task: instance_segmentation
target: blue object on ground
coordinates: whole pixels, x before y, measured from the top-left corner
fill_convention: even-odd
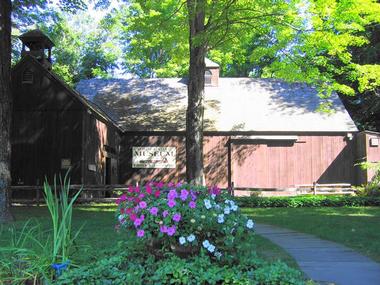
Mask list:
[[[61,275],[63,270],[67,269],[68,265],[70,264],[70,260],[65,261],[67,262],[61,263],[52,264],[51,267],[55,270],[56,276],[60,276]]]

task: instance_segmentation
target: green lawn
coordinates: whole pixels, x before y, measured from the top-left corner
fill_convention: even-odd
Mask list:
[[[380,207],[342,207],[338,208],[330,207],[325,208],[249,208],[243,209],[245,213],[252,216],[255,221],[259,223],[265,223],[279,226],[295,230],[300,232],[309,233],[322,238],[340,243],[352,248],[368,256],[377,261],[380,261]]]
[[[114,230],[115,220],[114,215],[115,205],[100,204],[102,205],[81,205],[75,207],[73,215],[73,226],[76,230],[84,224],[78,240],[78,249],[72,259],[78,263],[88,262],[102,257],[107,249],[110,249],[119,242],[128,241],[128,235],[125,231],[117,232]],[[21,228],[26,221],[31,218],[35,219],[42,224],[45,229],[50,229],[50,217],[46,207],[14,207],[12,211],[17,221],[13,223],[17,228]],[[258,255],[269,261],[282,260],[292,267],[297,267],[296,262],[283,250],[266,239],[257,235],[255,245]],[[0,238],[0,246],[6,245],[7,235],[7,231],[4,229]]]

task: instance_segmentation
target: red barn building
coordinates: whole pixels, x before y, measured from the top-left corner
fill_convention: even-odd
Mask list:
[[[322,183],[343,183],[356,184],[363,179],[361,171],[355,165],[362,156],[358,151],[358,130],[337,95],[333,94],[329,99],[323,100],[318,97],[317,90],[305,84],[295,83],[286,83],[280,80],[244,78],[219,78],[219,65],[206,59],[206,74],[204,125],[204,154],[205,176],[207,184],[214,184],[225,187],[233,185],[237,188],[293,188],[303,184]],[[120,182],[129,184],[153,179],[174,180],[185,180],[185,120],[187,101],[187,90],[186,79],[176,78],[156,78],[154,79],[93,79],[81,81],[76,88],[85,97],[101,107],[125,130],[121,143],[120,162]],[[169,168],[132,164],[138,154],[133,152],[133,147],[171,147],[176,148],[176,163]],[[331,106],[330,114],[318,112],[318,108],[323,101]]]

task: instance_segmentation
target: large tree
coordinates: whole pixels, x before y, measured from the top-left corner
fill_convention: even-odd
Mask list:
[[[11,0],[2,0],[0,3],[0,223],[6,222],[12,220],[12,216],[10,211],[8,195],[11,183],[10,167],[11,147],[10,137],[12,112],[12,96],[10,86],[11,50],[12,12],[15,19],[26,19],[30,16],[29,13],[33,8],[44,8],[47,4],[48,0],[33,0],[13,1],[13,7]],[[58,2],[61,7],[66,10],[72,11],[79,8],[83,8],[83,2],[80,0],[62,0]]]
[[[10,158],[11,152],[10,135],[12,100],[10,88],[11,48],[11,15],[12,5],[11,0],[0,1],[0,80],[0,223],[12,220],[12,216],[10,212],[8,199],[9,187],[11,182],[10,167]]]
[[[166,0],[162,1],[154,0],[149,1],[135,0],[127,8],[123,38],[127,43],[127,51],[132,51],[126,54],[127,68],[132,71],[142,71],[139,75],[144,77],[154,76],[181,75],[188,75],[188,106],[186,120],[186,170],[188,182],[204,184],[203,169],[203,108],[205,64],[204,59],[207,54],[216,59],[220,59],[226,68],[238,54],[241,58],[241,46],[254,39],[256,35],[264,36],[265,32],[272,32],[274,38],[277,34],[290,35],[296,31],[291,26],[298,25],[294,3],[298,1],[244,0]],[[182,69],[185,64],[189,66],[188,70]]]

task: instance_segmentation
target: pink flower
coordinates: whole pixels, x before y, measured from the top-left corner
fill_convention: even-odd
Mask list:
[[[145,196],[145,194],[142,193],[137,196],[141,199],[143,199]]]
[[[178,197],[178,195],[175,189],[171,189],[173,190],[170,190],[168,194],[168,198],[169,200],[173,200]]]
[[[138,218],[136,219],[135,219],[134,223],[135,227],[139,227],[142,223],[144,221]]]
[[[123,208],[121,208],[120,211],[121,214],[124,214],[125,213],[125,209]]]
[[[213,186],[213,187],[209,189],[209,194],[220,195],[221,193],[221,189],[219,187],[215,186]]]
[[[168,187],[173,187],[174,185],[174,183],[173,182],[169,182],[168,185]]]
[[[129,215],[133,212],[133,208],[127,208],[125,211],[125,213]]]
[[[134,193],[140,193],[140,187],[138,186],[136,186],[134,191],[136,192]]]
[[[167,204],[170,208],[173,208],[176,204],[177,203],[173,200],[169,200]]]
[[[157,216],[158,210],[158,208],[157,207],[153,207],[150,209],[150,213],[154,216]]]
[[[173,215],[173,221],[178,222],[181,220],[181,214],[177,213]]]
[[[189,207],[193,209],[196,208],[196,203],[194,201],[190,201],[189,203]]]
[[[145,201],[141,201],[140,203],[139,201],[139,206],[141,209],[145,209],[147,207],[147,203]]]
[[[166,210],[164,210],[162,215],[163,215],[164,218],[168,216],[169,212]]]
[[[130,215],[130,220],[134,222],[137,218],[137,215],[133,213]]]
[[[181,192],[180,197],[182,201],[185,201],[187,198],[189,194],[189,193],[186,189],[182,189]]]
[[[167,228],[167,233],[169,236],[173,236],[176,232],[176,226],[174,225],[172,226]]]
[[[156,182],[156,185],[154,185],[158,188],[162,188],[164,185],[164,183],[162,182]]]
[[[140,238],[144,236],[145,233],[144,230],[141,229],[137,231],[137,237],[141,237]]]
[[[146,193],[151,194],[152,194],[152,189],[150,185],[148,184],[146,187]]]
[[[157,199],[160,195],[160,192],[161,191],[157,190],[154,192],[154,195]]]
[[[164,225],[160,227],[160,232],[162,233],[166,233],[168,229],[167,226]]]
[[[133,185],[132,187],[131,184],[128,188],[128,192],[131,193],[135,192],[134,191]]]

